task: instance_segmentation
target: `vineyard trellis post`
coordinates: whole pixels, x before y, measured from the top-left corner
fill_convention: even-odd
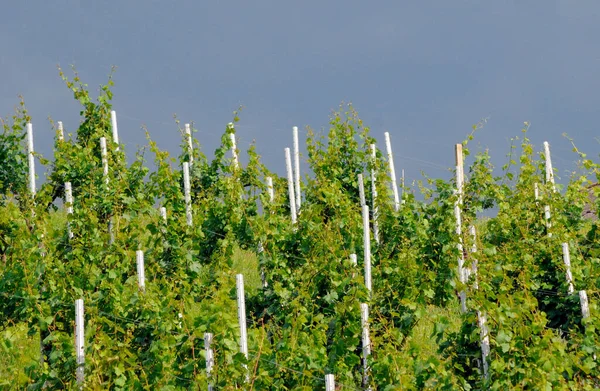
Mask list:
[[[373,224],[373,232],[375,241],[378,246],[380,243],[379,231],[378,218],[378,208],[376,202],[377,198],[376,179],[376,165],[377,161],[376,152],[376,144],[370,144],[372,162],[371,175],[371,182],[372,202]]]
[[[186,140],[188,147],[188,160],[190,167],[191,168],[193,164],[193,142],[190,125],[191,124],[187,123],[184,126],[186,138]]]
[[[368,205],[363,205],[362,209],[363,227],[364,268],[365,285],[370,293],[372,289],[371,272],[371,246],[370,239],[369,216],[369,209]]]
[[[31,122],[27,122],[26,126],[27,138],[27,145],[28,165],[29,173],[28,177],[29,181],[29,191],[32,198],[35,198],[36,192],[35,167],[34,145],[33,140],[33,127]]]
[[[335,391],[335,379],[333,374],[326,374],[325,377],[325,387],[326,391]]]
[[[213,334],[211,333],[204,333],[204,338],[206,366],[206,371],[208,383],[208,391],[213,391],[213,386],[211,382],[211,376],[212,368],[214,364],[214,353],[212,348]]]
[[[392,189],[393,193],[394,201],[394,209],[397,213],[400,207],[400,203],[398,190],[394,163],[392,150],[390,136],[388,131],[384,133],[386,147],[388,158],[388,163]]]
[[[292,222],[295,226],[297,219],[297,212],[295,202],[295,197],[294,182],[292,170],[292,165],[291,161],[290,148],[285,148],[285,158],[287,175],[288,183],[288,188],[290,208]]]
[[[63,140],[64,142],[64,132],[63,125],[62,121],[57,121],[58,135],[58,140],[62,142]]]
[[[464,256],[462,234],[462,222],[461,211],[464,179],[463,170],[463,153],[462,144],[456,144],[455,147],[456,173],[456,194],[457,198],[455,202],[454,208],[456,223],[456,228],[455,232],[457,236],[457,247],[459,255],[458,260],[458,272],[459,280],[463,286],[463,290],[459,292],[460,298],[462,312],[465,313],[467,309],[466,302],[466,289],[464,285],[467,281],[467,272],[464,266],[465,261]]]
[[[187,225],[191,227],[193,223],[192,209],[191,200],[191,193],[190,176],[189,163],[184,161],[183,166],[184,193],[185,206],[186,208],[186,221]]]
[[[112,110],[111,113],[111,124],[113,141],[116,145],[116,151],[120,151],[119,142],[117,120],[116,111]]]
[[[238,170],[239,164],[239,163],[237,151],[237,147],[235,135],[235,132],[230,132],[229,135],[231,143],[231,153],[232,153],[234,169]],[[230,129],[234,130],[234,124],[230,122],[228,125]]]
[[[75,302],[75,341],[76,363],[77,364],[76,371],[76,378],[78,386],[82,389],[84,381],[85,350],[84,349],[84,304],[83,299],[77,299]]]
[[[248,357],[248,349],[246,315],[245,299],[244,288],[244,281],[243,274],[236,274],[236,284],[238,315],[238,319],[240,331],[240,353],[242,353],[247,361]],[[249,375],[247,365],[243,364],[246,371],[246,382],[250,381],[249,380]]]
[[[357,178],[358,182],[359,193],[360,203],[361,207],[365,205],[366,205],[365,191],[364,186],[364,181],[363,176],[362,174],[358,174]]]
[[[362,384],[364,388],[368,387],[369,380],[369,376],[368,371],[369,371],[368,358],[371,353],[370,339],[369,326],[369,309],[368,304],[364,303],[360,303],[361,315],[362,338],[363,368],[363,377]]]
[[[299,215],[300,212],[302,199],[301,194],[300,177],[301,179],[300,172],[299,143],[298,136],[298,127],[294,125],[293,130],[294,166],[295,182],[296,211]]]
[[[65,200],[66,210],[68,217],[67,226],[67,230],[68,238],[71,239],[73,238],[73,233],[71,229],[70,219],[72,214],[73,214],[73,202],[72,187],[71,182],[65,182],[64,186],[65,190]]]
[[[569,244],[565,242],[566,243],[562,243],[563,260],[566,268],[566,280],[568,284],[568,293],[573,295],[574,291],[573,279],[571,271],[571,264],[570,259]]]
[[[138,285],[141,292],[145,292],[145,277],[144,256],[144,252],[141,250],[137,250],[136,253],[136,261],[138,280]]]

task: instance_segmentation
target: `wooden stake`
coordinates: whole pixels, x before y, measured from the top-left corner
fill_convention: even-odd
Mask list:
[[[296,205],[297,213],[300,214],[301,204],[301,199],[300,174],[300,167],[299,150],[298,131],[298,127],[294,126],[293,129],[293,137],[294,159],[295,187]]]
[[[364,303],[360,303],[361,315],[362,337],[363,368],[363,377],[362,384],[364,388],[368,387],[368,373],[369,369],[368,362],[368,358],[371,353],[371,348],[369,328],[369,311],[368,304]]]
[[[27,152],[28,158],[29,178],[29,188],[32,198],[35,197],[36,193],[35,165],[34,149],[33,138],[33,130],[32,125],[29,121],[26,126],[27,136]]]
[[[398,189],[396,180],[396,176],[394,163],[391,144],[389,132],[384,132],[386,147],[388,158],[388,162],[390,175],[391,183],[394,199],[394,209],[397,213],[400,207],[400,203]]]
[[[334,375],[332,374],[326,374],[325,377],[325,383],[326,391],[335,391],[335,384]]]
[[[188,148],[188,154],[189,158],[188,159],[190,167],[190,169],[193,163],[193,141],[191,131],[190,124],[185,124],[184,127],[187,140]]]
[[[190,182],[189,163],[184,161],[183,166],[184,188],[184,197],[186,208],[186,219],[187,225],[191,227],[193,223],[192,209],[191,202],[191,187]]]
[[[571,271],[570,255],[568,243],[562,243],[563,260],[565,264],[566,268],[566,280],[568,284],[568,291],[569,295],[574,293],[573,279]]]
[[[378,218],[378,208],[376,205],[377,194],[376,183],[376,171],[375,169],[377,160],[376,155],[376,148],[375,144],[370,144],[372,161],[371,178],[372,205],[373,215],[373,228],[374,238],[377,245],[381,244],[380,243],[379,233]]]
[[[119,151],[119,140],[118,131],[117,120],[116,111],[112,110],[111,113],[111,125],[112,131],[113,141],[116,145],[116,151]]]
[[[292,222],[294,224],[296,224],[297,218],[297,211],[295,203],[295,198],[294,181],[292,172],[292,168],[290,152],[290,148],[285,148],[285,156],[286,166],[288,181],[288,187],[290,207]]]
[[[371,246],[370,239],[369,216],[369,208],[366,204],[362,208],[363,226],[364,260],[364,265],[365,285],[367,289],[371,292],[372,288],[371,275]]]
[[[82,389],[84,381],[85,350],[84,347],[84,306],[83,299],[77,299],[75,302],[75,341],[76,363],[77,364],[76,371],[76,377],[78,386]]]
[[[211,347],[213,339],[213,333],[204,333],[204,341],[206,356],[206,370],[208,382],[208,391],[213,391],[213,387],[210,380],[211,378],[211,374],[214,363],[214,353]]]
[[[143,293],[145,290],[145,278],[144,259],[144,255],[143,251],[137,249],[136,254],[136,260],[138,279],[138,284],[139,288]]]

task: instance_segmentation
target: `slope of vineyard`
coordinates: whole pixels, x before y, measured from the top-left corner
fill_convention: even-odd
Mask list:
[[[332,374],[341,389],[492,389],[592,390],[600,387],[599,353],[600,246],[597,221],[581,216],[589,200],[588,184],[598,181],[599,165],[580,153],[579,170],[559,192],[545,173],[548,155],[535,153],[525,129],[500,177],[496,177],[488,153],[469,156],[470,135],[458,150],[469,164],[464,170],[464,185],[456,180],[427,179],[416,188],[406,187],[397,208],[391,193],[387,153],[374,149],[375,139],[350,106],[333,113],[326,138],[308,131],[306,159],[311,172],[301,177],[301,204],[293,211],[288,194],[294,185],[265,168],[253,146],[247,152],[248,164],[240,165],[234,143],[237,114],[227,127],[212,161],[200,152],[197,141],[182,131],[182,154],[174,159],[151,140],[128,165],[123,146],[114,142],[110,80],[95,102],[79,79],[64,80],[82,106],[82,121],[75,134],[63,136],[58,128],[49,176],[34,195],[28,186],[26,129],[30,119],[23,103],[12,118],[5,120],[0,138],[0,290],[1,386],[10,389],[78,389],[76,372],[84,373],[83,389],[198,389],[325,390],[325,374]],[[75,300],[84,302],[84,363],[78,363],[75,345]],[[236,304],[240,273],[245,279],[245,317]],[[247,324],[248,353],[241,350],[240,321]],[[212,333],[212,361],[207,359],[206,334]],[[364,177],[366,206],[362,206],[359,173]],[[143,254],[145,283],[139,281],[140,250]],[[589,300],[589,314],[582,312],[581,290]],[[489,209],[498,213],[484,220],[476,217]],[[570,265],[564,261],[565,243],[570,252]],[[190,192],[184,188],[189,173]]]

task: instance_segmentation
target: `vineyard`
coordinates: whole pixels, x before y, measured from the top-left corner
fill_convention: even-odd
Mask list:
[[[455,174],[451,180],[425,178],[411,187],[396,178],[389,133],[381,147],[350,105],[331,115],[329,134],[321,136],[309,129],[302,141],[296,128],[289,134],[292,148],[280,151],[288,173],[281,178],[264,165],[253,144],[247,151],[247,164],[242,165],[236,143],[237,111],[225,131],[211,161],[202,151],[194,129],[187,124],[181,129],[181,154],[174,159],[149,137],[130,165],[118,137],[117,116],[111,105],[111,79],[95,100],[76,75],[72,80],[60,74],[81,105],[81,122],[73,135],[57,122],[53,157],[49,160],[34,152],[32,120],[22,101],[13,116],[2,121],[0,145],[0,389],[180,390],[410,390],[414,389],[475,390],[591,390],[600,388],[600,313],[600,225],[595,216],[600,165],[574,147],[578,168],[565,186],[556,185],[548,143],[538,153],[527,137],[528,124],[515,139],[506,165],[495,169],[487,152],[469,155],[469,143],[476,135],[477,125],[462,143],[448,146],[449,165]],[[35,174],[36,161],[50,167],[46,179],[39,187]],[[307,156],[302,157],[311,171],[300,173],[299,142],[306,142]]]

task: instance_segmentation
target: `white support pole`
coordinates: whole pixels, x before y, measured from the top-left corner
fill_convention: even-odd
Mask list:
[[[335,391],[335,382],[334,375],[332,374],[326,374],[325,377],[325,387],[326,391]]]
[[[183,166],[184,192],[184,197],[186,208],[186,221],[188,226],[192,226],[193,220],[192,216],[191,195],[190,175],[189,170],[189,163],[184,161]]]
[[[84,306],[83,299],[77,299],[75,302],[75,341],[76,363],[77,364],[76,371],[76,377],[77,383],[81,389],[84,381],[85,349],[84,348]]]
[[[144,255],[143,251],[137,249],[136,254],[136,263],[137,267],[138,283],[139,288],[143,293],[145,290],[145,278],[144,259]]]
[[[214,353],[211,347],[213,339],[213,333],[204,333],[204,341],[206,356],[206,370],[208,382],[208,391],[213,391],[213,386],[210,381],[211,377],[212,370],[214,363]]]
[[[28,158],[29,178],[29,188],[31,196],[35,198],[36,192],[35,167],[34,149],[33,138],[33,129],[32,125],[29,121],[26,126],[27,134],[27,152]]]
[[[549,144],[546,140],[543,144],[544,148],[545,163],[546,179],[546,183],[551,183],[553,192],[555,192],[556,191],[552,165],[550,151]]]
[[[188,123],[184,125],[185,131],[188,147],[188,153],[189,157],[188,159],[190,167],[192,166],[193,162],[193,142],[190,125],[189,123]]]
[[[164,223],[167,223],[167,211],[165,207],[160,207],[159,210],[160,215]]]
[[[232,144],[231,149],[233,160],[234,168],[238,170],[239,164],[237,150],[236,140],[235,137],[235,133],[231,132],[233,133],[229,133],[229,136]],[[228,123],[229,128],[234,129],[234,124],[230,122],[229,125]]]
[[[489,375],[488,372],[488,357],[490,353],[489,331],[486,322],[486,316],[479,311],[477,311],[478,323],[480,330],[480,342],[482,355],[483,369],[484,380],[487,380]]]
[[[462,234],[462,220],[461,211],[463,187],[464,182],[463,169],[463,155],[462,144],[456,144],[455,147],[456,171],[456,182],[457,186],[456,191],[457,199],[454,206],[454,210],[456,222],[456,228],[455,232],[458,238],[457,248],[459,253],[458,262],[458,272],[459,280],[462,284],[466,284],[468,277],[468,272],[464,266],[465,261],[464,256]],[[466,290],[459,291],[462,312],[465,313],[467,309],[466,304]]]
[[[65,200],[67,216],[73,214],[73,202],[72,187],[71,182],[65,182],[64,186],[65,190]],[[73,238],[73,234],[70,226],[70,222],[68,220],[67,225],[68,238],[71,239]]]
[[[581,290],[580,292],[579,290],[580,306],[581,304],[582,317],[585,319],[589,318],[590,316],[589,304],[587,294],[585,290]]]
[[[292,223],[295,224],[297,220],[297,211],[295,203],[295,196],[294,183],[292,169],[290,150],[289,148],[285,148],[285,156],[286,166],[288,181],[288,187],[290,207]]]
[[[362,383],[363,387],[368,387],[368,369],[369,371],[368,358],[371,353],[371,348],[369,328],[369,311],[368,304],[364,303],[360,303],[361,315],[362,337],[363,370],[363,379]]]
[[[357,254],[353,253],[351,254],[350,254],[349,258],[351,262],[354,266],[356,266],[358,265],[357,260]]]
[[[389,132],[384,132],[386,147],[388,158],[388,162],[390,175],[391,183],[394,199],[394,210],[398,211],[400,207],[400,203],[398,190],[394,163]]]
[[[371,292],[372,288],[371,273],[371,247],[370,238],[369,215],[369,208],[366,204],[362,207],[363,227],[364,261],[364,269],[365,285],[367,289]]]
[[[540,196],[539,195],[539,186],[537,182],[535,183],[534,184],[534,197],[536,202],[539,201]]]
[[[301,205],[301,200],[300,175],[300,165],[299,150],[298,131],[298,127],[294,126],[293,129],[294,166],[295,182],[295,189],[296,205],[297,213],[300,213]]]
[[[58,131],[58,140],[60,141],[64,141],[64,132],[63,125],[62,121],[58,121],[57,123]]]
[[[117,145],[116,147],[116,151],[119,151],[119,140],[118,131],[117,120],[116,111],[112,110],[111,113],[111,123],[113,142]]]
[[[380,243],[379,233],[378,218],[378,208],[376,205],[377,194],[376,183],[376,171],[375,169],[377,160],[376,159],[376,148],[375,144],[370,144],[372,161],[371,178],[372,205],[373,217],[373,228],[374,238],[377,245],[381,244]]]
[[[366,201],[364,185],[364,181],[363,176],[362,174],[358,174],[358,181],[359,193],[360,203],[361,207],[365,205],[366,205]]]
[[[571,267],[569,247],[568,243],[564,242],[566,243],[562,243],[562,246],[563,260],[565,264],[566,268],[566,280],[568,284],[568,292],[569,294],[573,294],[574,292],[573,277],[572,278]]]
[[[274,192],[273,181],[271,177],[266,177],[267,189],[267,190],[269,197],[269,201],[272,203],[274,200]]]
[[[475,289],[478,289],[478,282],[477,278],[478,266],[478,261],[476,257],[477,250],[476,233],[476,229],[474,225],[471,225],[469,229],[472,241],[471,254],[472,259],[470,272],[475,276],[473,285]]]
[[[108,178],[109,170],[108,166],[107,149],[106,137],[101,137],[100,140],[101,155],[103,168],[103,175],[105,179],[105,182],[108,186],[109,180],[109,176]]]
[[[240,353],[244,354],[245,358],[248,359],[248,348],[247,333],[245,300],[244,289],[244,279],[242,274],[237,274],[236,277],[237,299],[238,315],[238,319],[240,330]],[[250,373],[246,372],[246,381],[249,381],[249,374]],[[247,366],[244,366],[247,372]]]

